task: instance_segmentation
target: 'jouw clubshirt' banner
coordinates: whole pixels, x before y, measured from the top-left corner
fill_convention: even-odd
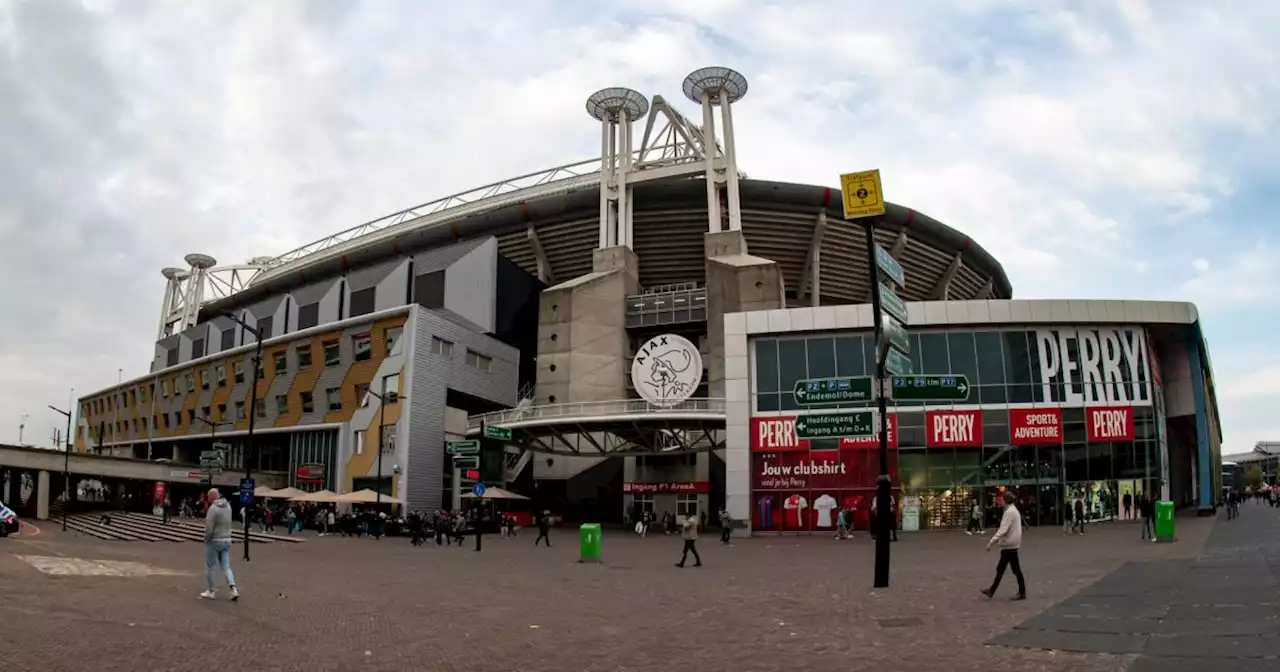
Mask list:
[[[1016,408],[1009,411],[1010,434],[1011,443],[1015,445],[1060,444],[1063,438],[1063,421],[1061,408]]]
[[[980,410],[954,410],[950,411],[926,411],[926,425],[927,447],[970,447],[983,445],[982,418]]]

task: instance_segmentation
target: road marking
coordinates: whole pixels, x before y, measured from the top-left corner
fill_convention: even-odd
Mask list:
[[[20,527],[19,535],[24,537],[28,535],[21,530],[24,528],[29,528],[35,531],[34,533],[29,535],[30,537],[38,536],[41,532],[40,528],[30,523],[23,521],[19,521]]]
[[[191,572],[184,572],[151,566],[141,562],[102,560],[36,555],[15,555],[45,574],[68,576],[106,576],[134,578],[152,576],[178,576],[191,575]]]

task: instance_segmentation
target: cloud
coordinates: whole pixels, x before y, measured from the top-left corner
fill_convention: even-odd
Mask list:
[[[827,184],[848,170],[881,167],[888,196],[962,230],[1004,262],[1018,295],[1195,299],[1222,357],[1266,337],[1246,335],[1250,305],[1268,301],[1277,277],[1265,262],[1278,234],[1256,205],[1275,179],[1280,87],[1275,58],[1280,6],[1270,2],[1096,4],[971,0],[880,5],[872,21],[850,21],[826,2],[662,1],[624,8],[572,0],[495,5],[421,2],[354,3],[280,2],[157,3],[44,1],[0,3],[0,130],[7,161],[0,163],[0,281],[4,281],[0,404],[9,414],[33,413],[28,427],[58,420],[40,408],[66,398],[67,388],[96,389],[114,382],[118,367],[139,375],[149,362],[162,285],[158,271],[192,251],[208,252],[226,264],[284,251],[388,212],[522,173],[592,157],[598,150],[593,125],[581,105],[598,88],[619,84],[662,95],[689,113],[679,82],[694,67],[723,63],[746,73],[752,89],[734,113],[740,166],[755,178]],[[16,433],[16,421],[0,424],[0,439]],[[1220,388],[1233,387],[1232,374],[1221,373]],[[1247,443],[1228,426],[1229,444]]]

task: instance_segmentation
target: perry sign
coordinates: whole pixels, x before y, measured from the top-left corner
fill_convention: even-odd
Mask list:
[[[752,448],[753,452],[806,451],[811,449],[811,440],[798,438],[795,429],[796,416],[777,416],[775,417],[752,417],[751,422]],[[868,437],[847,437],[839,439],[839,449],[873,449],[879,447],[879,434]],[[897,426],[897,415],[890,413],[888,417],[888,446],[895,449],[898,445]]]

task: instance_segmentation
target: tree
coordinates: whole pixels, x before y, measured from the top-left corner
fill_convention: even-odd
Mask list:
[[[1260,465],[1252,464],[1246,470],[1244,476],[1244,484],[1250,489],[1256,490],[1263,484],[1263,473]]]

